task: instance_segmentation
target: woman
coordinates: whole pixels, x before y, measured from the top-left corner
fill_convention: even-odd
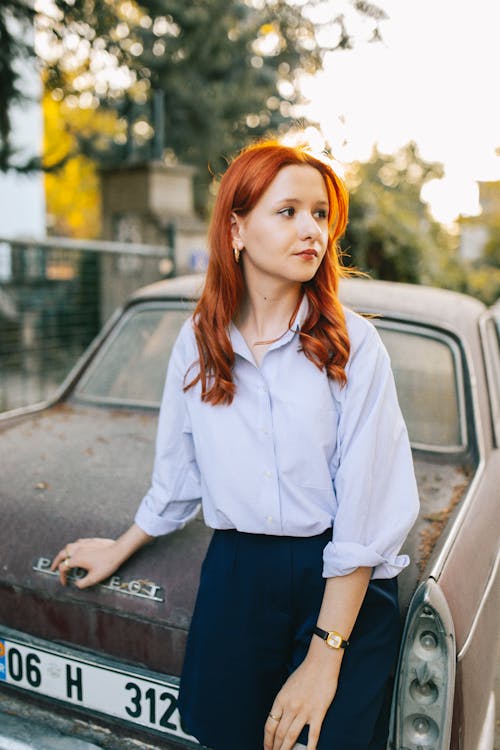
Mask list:
[[[398,647],[399,627],[396,576],[409,560],[397,554],[416,516],[418,502],[408,438],[398,405],[388,356],[372,324],[340,305],[336,293],[341,270],[336,242],[346,229],[348,196],[342,183],[329,166],[305,150],[269,141],[246,148],[232,163],[221,180],[209,234],[210,255],[204,291],[193,316],[182,328],[171,356],[160,415],[152,483],[129,530],[116,540],[82,540],[68,545],[53,561],[64,584],[69,567],[84,567],[89,574],[77,584],[82,588],[104,579],[150,538],[180,528],[195,515],[201,497],[206,524],[215,530],[203,567],[184,663],[179,702],[184,728],[213,750],[284,750],[306,746],[308,750],[382,750],[388,734],[384,699]]]

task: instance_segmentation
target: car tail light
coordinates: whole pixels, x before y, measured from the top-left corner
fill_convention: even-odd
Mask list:
[[[395,750],[448,750],[450,739],[455,676],[456,650],[453,624],[447,603],[441,590],[433,579],[429,579],[416,591],[409,608],[402,641],[393,697],[389,747]]]

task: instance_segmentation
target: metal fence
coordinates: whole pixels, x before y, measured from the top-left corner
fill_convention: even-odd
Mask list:
[[[27,405],[50,397],[108,317],[137,287],[175,274],[173,247],[51,238],[47,240],[27,241],[0,238],[0,411]]]

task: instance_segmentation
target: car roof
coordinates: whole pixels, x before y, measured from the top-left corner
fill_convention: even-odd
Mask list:
[[[345,278],[340,281],[339,296],[344,305],[357,311],[433,325],[451,330],[462,335],[477,335],[476,325],[479,318],[487,309],[483,303],[470,296],[442,288],[396,282],[374,280],[367,278]],[[132,296],[131,301],[160,299],[169,300],[194,300],[199,297],[204,281],[204,274],[190,274],[154,283],[140,289]],[[472,327],[474,331],[466,331]]]

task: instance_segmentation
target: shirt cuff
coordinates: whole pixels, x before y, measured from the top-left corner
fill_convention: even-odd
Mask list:
[[[141,504],[138,509],[134,519],[135,523],[147,534],[154,537],[168,534],[183,528],[196,514],[200,506],[200,502],[196,501],[189,510],[189,513],[181,519],[170,518],[159,516],[148,508],[145,503]]]
[[[407,555],[381,556],[373,546],[366,546],[352,542],[334,542],[327,543],[323,553],[323,577],[327,578],[348,575],[359,567],[373,567],[372,578],[391,578],[397,576],[403,569],[409,565],[410,560]]]

